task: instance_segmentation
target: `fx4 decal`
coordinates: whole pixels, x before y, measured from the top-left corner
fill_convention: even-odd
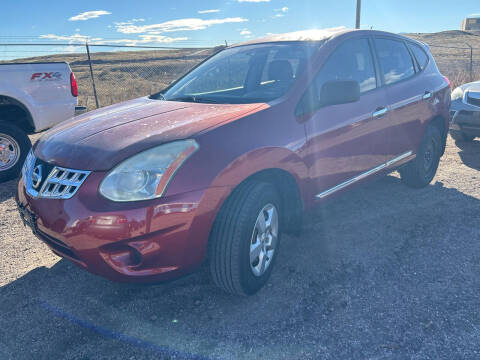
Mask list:
[[[42,73],[33,73],[31,76],[30,80],[59,80],[62,78],[62,74],[59,72],[46,72]]]

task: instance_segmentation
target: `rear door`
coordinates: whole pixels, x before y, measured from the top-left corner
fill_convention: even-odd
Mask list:
[[[415,153],[421,136],[422,124],[432,116],[432,109],[431,102],[433,98],[432,94],[433,90],[428,88],[428,84],[422,76],[422,65],[416,62],[408,48],[406,42],[399,38],[381,37],[375,37],[374,41],[382,82],[385,86],[388,105],[388,113],[385,120],[391,128],[388,136],[390,146],[388,152],[389,160]],[[423,61],[423,66],[427,65]]]
[[[325,82],[336,80],[355,80],[359,82],[361,94],[359,101],[351,103],[321,107],[305,123],[307,138],[307,155],[304,159],[310,167],[310,177],[318,198],[322,198],[352,183],[377,171],[384,162],[389,148],[387,138],[388,126],[385,122],[384,115],[387,105],[383,90],[378,88],[371,42],[367,37],[346,40],[335,49],[314,79],[312,86],[315,100],[319,101],[320,89]]]

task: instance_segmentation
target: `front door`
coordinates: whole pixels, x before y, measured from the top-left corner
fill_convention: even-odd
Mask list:
[[[351,103],[321,107],[305,122],[307,141],[305,160],[310,167],[310,177],[317,198],[323,198],[381,169],[387,160],[388,146],[388,124],[386,115],[387,107],[386,100],[383,90],[377,87],[377,78],[373,61],[371,41],[367,38],[357,38],[348,40],[338,46],[328,59],[314,79],[314,92],[320,101],[320,90],[324,82],[338,80],[354,80],[359,82],[361,95],[359,101]]]

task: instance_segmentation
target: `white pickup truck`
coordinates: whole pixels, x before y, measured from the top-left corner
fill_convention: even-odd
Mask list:
[[[28,134],[44,130],[74,116],[75,112],[80,112],[85,109],[77,106],[78,87],[75,77],[68,64],[64,62],[53,62],[49,63],[0,63],[0,182],[14,178],[18,175],[24,160],[31,146]]]

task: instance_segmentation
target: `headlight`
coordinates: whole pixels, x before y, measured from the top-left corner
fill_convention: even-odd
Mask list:
[[[451,99],[452,101],[463,98],[464,92],[464,90],[460,87],[456,87],[451,94]]]
[[[113,201],[122,202],[153,199],[163,195],[169,182],[185,160],[193,154],[198,148],[198,144],[193,140],[184,140],[169,143],[144,151],[124,161],[111,170],[101,183],[99,190],[103,196]]]

